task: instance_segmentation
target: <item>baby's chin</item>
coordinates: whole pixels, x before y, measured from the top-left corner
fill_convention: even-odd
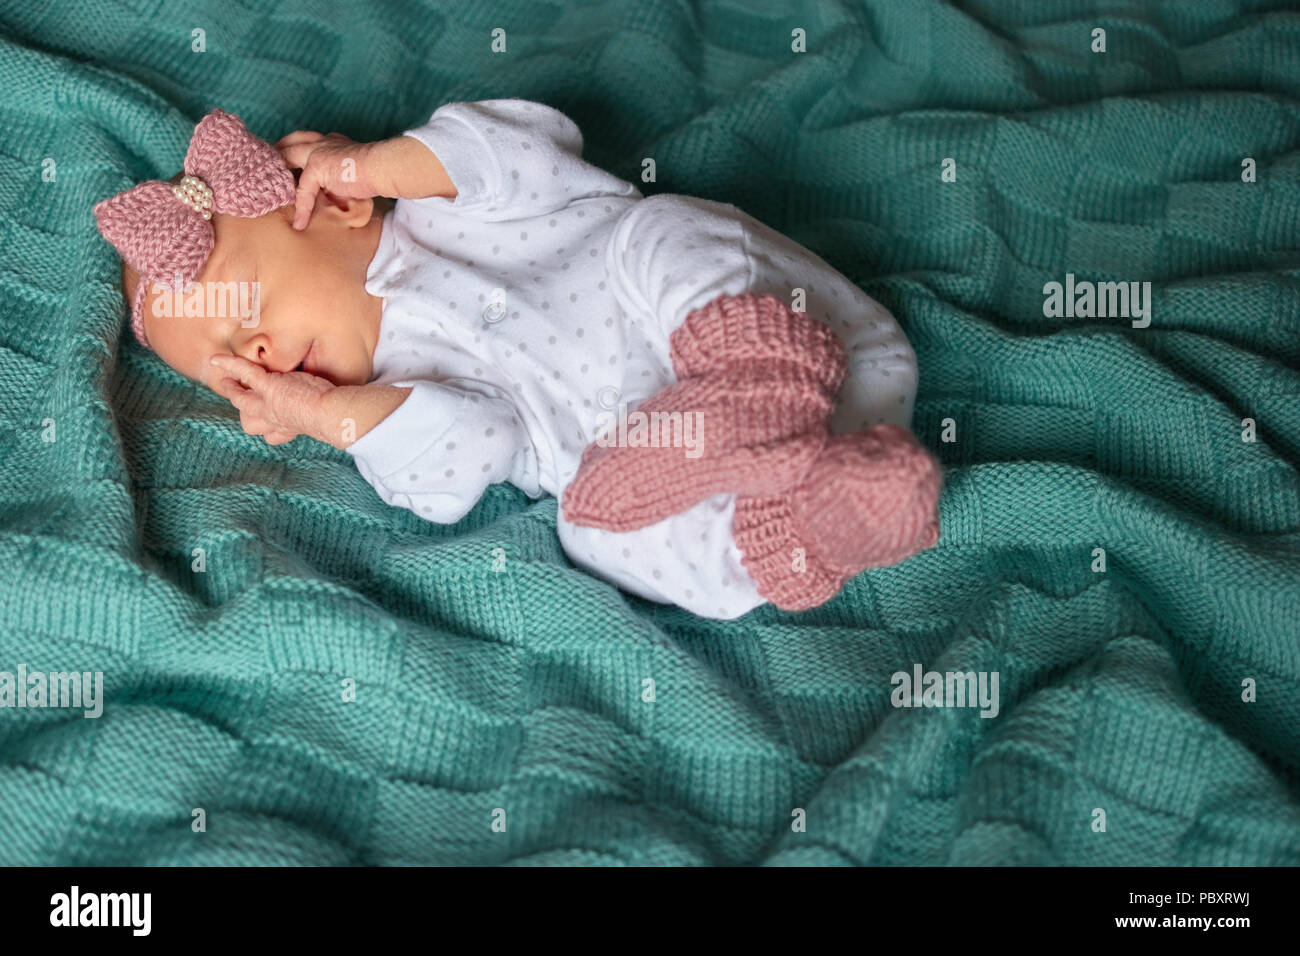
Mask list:
[[[369,363],[352,362],[347,363],[349,367],[341,368],[326,357],[320,365],[311,369],[310,373],[329,382],[337,387],[365,385],[369,379]],[[354,367],[362,364],[366,365],[364,370]]]

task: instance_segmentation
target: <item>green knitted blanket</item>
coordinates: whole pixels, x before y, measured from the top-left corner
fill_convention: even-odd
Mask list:
[[[0,707],[0,863],[1300,864],[1300,19],[1262,4],[1040,0],[793,2],[777,14],[746,5],[668,2],[395,4],[75,2],[6,5],[0,16]],[[425,119],[441,102],[513,96],[551,103],[579,123],[589,160],[637,182],[646,156],[658,172],[642,191],[687,193],[734,203],[820,254],[894,311],[915,345],[922,373],[915,430],[947,466],[941,545],[899,566],[860,575],[831,605],[798,615],[765,608],[725,625],[630,597],[570,566],[556,541],[555,504],[497,485],[458,527],[439,527],[381,502],[342,453],[304,438],[277,449],[243,433],[229,404],[192,386],[130,340],[112,250],[95,234],[90,205],[136,182],[176,172],[195,120],[218,105],[270,140],[298,127],[378,139]],[[939,705],[893,679],[917,671],[998,675],[999,712]],[[1149,322],[1102,290],[1090,313],[1079,289],[1103,282],[1150,283]],[[69,707],[70,673],[102,674],[101,717]],[[1050,282],[1075,287],[1061,311],[1045,305]]]

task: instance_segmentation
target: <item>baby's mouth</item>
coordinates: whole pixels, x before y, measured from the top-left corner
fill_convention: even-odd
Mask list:
[[[314,339],[303,358],[298,364],[294,371],[304,371],[310,374],[315,374],[314,362],[315,356],[315,341]]]

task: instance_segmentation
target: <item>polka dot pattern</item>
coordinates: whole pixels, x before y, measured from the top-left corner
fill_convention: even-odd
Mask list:
[[[497,196],[475,195],[469,186],[463,213],[448,205],[400,203],[372,264],[370,291],[385,301],[372,381],[420,383],[398,411],[358,441],[357,459],[385,499],[434,521],[459,520],[495,481],[510,481],[531,494],[562,493],[583,452],[621,402],[633,406],[674,382],[667,338],[689,310],[725,292],[771,293],[789,302],[794,288],[805,290],[805,312],[826,320],[845,341],[852,366],[831,427],[841,431],[882,420],[909,423],[915,392],[915,359],[897,324],[885,310],[811,253],[726,206],[682,206],[699,201],[664,194],[644,200],[613,194],[624,187],[557,145],[551,110],[536,106],[513,117],[493,115],[493,146],[501,171]],[[730,538],[730,496],[721,496],[649,528],[623,535],[573,527],[560,516],[557,526],[566,552],[591,573],[652,600],[668,600],[708,617],[736,617],[761,603]],[[484,148],[481,137],[463,136],[465,151]]]

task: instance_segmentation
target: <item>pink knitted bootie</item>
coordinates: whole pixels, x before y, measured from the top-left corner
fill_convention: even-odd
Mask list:
[[[670,338],[671,355],[679,381],[638,405],[633,413],[645,427],[638,443],[593,443],[584,450],[577,475],[565,489],[562,502],[565,518],[575,524],[621,532],[646,527],[718,493],[774,495],[798,484],[825,446],[835,396],[848,370],[843,347],[826,324],[790,309],[774,296],[721,296],[691,313]]]
[[[731,363],[748,360],[779,360],[800,367],[832,396],[837,393],[847,373],[847,362],[842,344],[828,324],[794,311],[776,296],[745,293],[737,296],[722,295],[689,313],[680,327],[670,336],[671,354],[677,377],[683,379],[724,369]]]
[[[732,530],[745,567],[765,599],[784,610],[801,610],[818,606],[836,595],[850,578],[867,568],[889,566],[936,544],[938,537],[938,500],[942,479],[939,464],[907,430],[891,425],[878,425],[868,431],[832,437],[796,488],[779,495],[738,497]]]

